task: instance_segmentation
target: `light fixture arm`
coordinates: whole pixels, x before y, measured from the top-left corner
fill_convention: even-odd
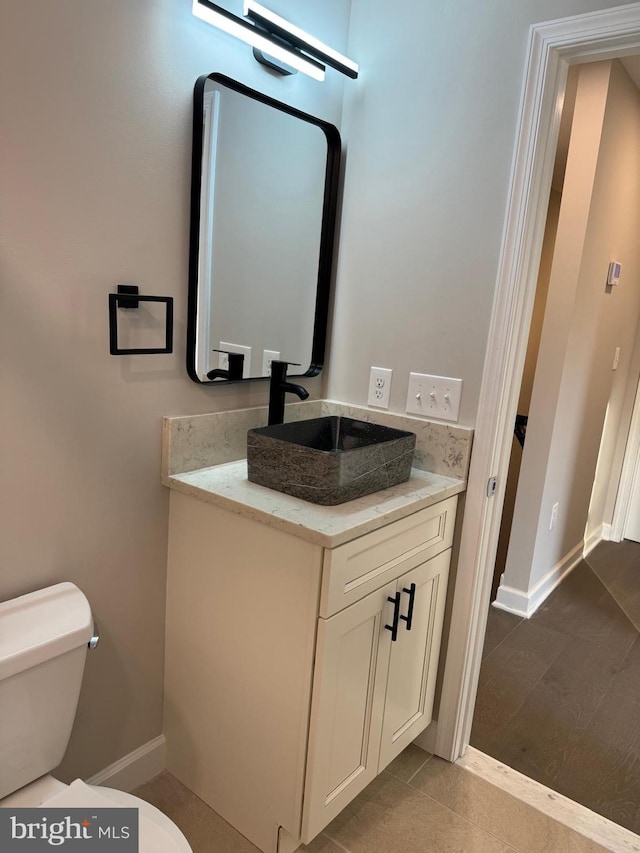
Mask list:
[[[241,18],[210,0],[193,0],[192,12],[195,16],[250,44],[253,48],[256,59],[282,73],[291,73],[290,68],[302,71],[317,80],[324,80],[326,64],[354,79],[358,77],[358,65],[346,57],[253,0],[244,0],[244,10],[245,18]],[[269,61],[273,57],[277,62]]]
[[[254,0],[244,0],[244,12],[245,16],[256,22],[263,29],[298,49],[353,79],[357,79],[359,72],[359,66],[347,57],[334,50],[311,35],[300,29]]]

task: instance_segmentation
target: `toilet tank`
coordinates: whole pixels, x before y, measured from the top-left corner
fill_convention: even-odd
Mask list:
[[[60,764],[67,747],[77,707],[88,643],[92,635],[93,621],[88,600],[74,584],[65,582],[0,603],[0,799],[52,770]]]

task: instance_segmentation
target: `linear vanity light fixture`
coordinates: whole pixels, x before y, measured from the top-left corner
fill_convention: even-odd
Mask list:
[[[312,77],[320,82],[325,79],[325,67],[314,60],[303,56],[298,52],[275,43],[270,37],[248,21],[239,18],[226,10],[207,0],[193,0],[192,11],[193,15],[210,24],[251,45],[255,50],[266,53],[283,63]]]
[[[244,15],[255,21],[266,30],[340,72],[353,79],[358,78],[359,68],[358,64],[328,46],[254,0],[244,0]]]
[[[240,39],[253,46],[256,59],[283,73],[291,73],[277,64],[269,62],[268,57],[272,57],[280,63],[302,72],[319,81],[325,79],[325,63],[353,78],[358,77],[358,66],[353,62],[261,5],[250,0],[245,0],[244,13],[251,21],[237,16],[209,0],[193,0],[192,13],[198,18]]]

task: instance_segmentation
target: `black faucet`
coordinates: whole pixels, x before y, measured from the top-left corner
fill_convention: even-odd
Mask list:
[[[285,395],[287,392],[295,394],[302,400],[308,399],[309,392],[302,386],[288,382],[286,378],[288,364],[296,364],[284,361],[271,360],[271,373],[268,418],[268,425],[278,424],[283,423],[285,399]]]
[[[244,353],[235,353],[214,349],[213,352],[218,352],[225,353],[228,357],[228,369],[217,368],[212,370],[207,373],[207,377],[210,381],[216,378],[224,378],[230,380],[239,380],[243,378],[243,371]]]

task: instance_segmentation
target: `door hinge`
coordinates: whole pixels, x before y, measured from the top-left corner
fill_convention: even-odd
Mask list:
[[[494,497],[497,487],[497,477],[493,476],[488,480],[487,487],[487,497]]]

